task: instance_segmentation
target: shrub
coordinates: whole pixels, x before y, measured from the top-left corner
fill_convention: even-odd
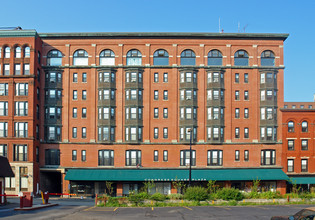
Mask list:
[[[299,194],[299,198],[306,199],[312,199],[313,197],[313,195],[311,193],[307,192],[303,192]]]
[[[174,200],[178,200],[183,199],[183,195],[178,193],[174,194],[169,194],[168,197],[169,199]]]
[[[144,192],[140,193],[131,192],[129,195],[129,201],[133,202],[137,205],[144,200],[149,198],[149,197],[148,193]]]
[[[232,188],[223,188],[219,190],[218,190],[217,194],[217,198],[219,199],[228,200],[234,200],[239,201],[243,199],[244,197],[244,196],[238,189]]]
[[[203,201],[207,199],[208,197],[207,189],[197,186],[193,186],[195,187],[188,187],[186,190],[185,195],[184,193],[184,198],[191,201],[191,200],[196,201]]]
[[[281,194],[279,193],[281,192],[275,191],[277,192],[268,191],[266,192],[264,192],[260,194],[260,198],[265,199],[273,199],[282,198]]]
[[[120,205],[118,201],[119,198],[115,197],[109,197],[108,202],[107,201],[106,206],[113,207],[119,207]]]
[[[159,201],[165,201],[167,197],[166,196],[166,195],[159,193],[155,193],[150,197],[152,200]]]

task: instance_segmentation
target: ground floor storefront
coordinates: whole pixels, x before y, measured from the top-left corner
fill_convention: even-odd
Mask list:
[[[188,186],[189,182],[189,171],[182,169],[67,169],[62,184],[62,191],[82,195],[109,194],[113,196],[123,196],[128,195],[133,191],[138,191],[150,182],[150,193],[158,192],[164,194],[176,193],[180,190],[177,183],[180,182]],[[262,169],[258,168],[256,169],[193,169],[191,173],[191,185],[200,185],[206,187],[209,180],[215,181],[219,187],[234,187],[246,192],[250,191],[254,181],[259,180],[264,190],[278,191],[282,194],[286,194],[286,182],[288,179],[287,175],[280,169]]]

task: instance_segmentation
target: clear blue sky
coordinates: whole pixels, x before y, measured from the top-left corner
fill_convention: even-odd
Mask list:
[[[285,42],[285,101],[313,101],[313,95],[315,91],[315,70],[310,65],[315,63],[315,57],[313,53],[315,49],[315,1],[311,0],[234,0],[219,1],[209,0],[112,0],[55,0],[51,1],[43,0],[3,0],[2,4],[0,27],[13,26],[20,26],[24,29],[36,29],[39,33],[48,32],[218,32],[218,21],[221,17],[221,25],[225,33],[238,32],[238,22],[240,22],[241,32],[247,24],[246,33],[290,33],[289,37]]]

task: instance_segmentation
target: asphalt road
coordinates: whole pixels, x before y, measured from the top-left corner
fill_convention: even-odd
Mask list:
[[[59,204],[58,206],[42,209],[30,211],[14,211],[13,208],[19,206],[18,201],[10,200],[11,204],[9,206],[0,208],[0,218],[13,220],[16,219],[21,220],[36,219],[59,219],[63,220],[76,219],[76,220],[83,219],[93,220],[100,219],[124,220],[159,219],[178,219],[182,220],[199,219],[234,220],[255,219],[259,219],[263,220],[268,219],[275,215],[291,215],[304,208],[310,205],[293,205],[271,206],[245,206],[229,207],[225,206],[221,207],[168,207],[142,208],[114,208],[94,207],[94,200],[90,199],[53,199],[49,202]],[[37,204],[41,203],[41,199],[35,199],[33,203]]]

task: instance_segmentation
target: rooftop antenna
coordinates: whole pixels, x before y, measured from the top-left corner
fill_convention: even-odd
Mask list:
[[[240,22],[238,22],[238,33],[240,33]]]
[[[247,23],[243,28],[245,34],[246,29],[248,25]]]
[[[220,16],[219,18],[219,33],[221,33],[221,29],[220,20]]]

